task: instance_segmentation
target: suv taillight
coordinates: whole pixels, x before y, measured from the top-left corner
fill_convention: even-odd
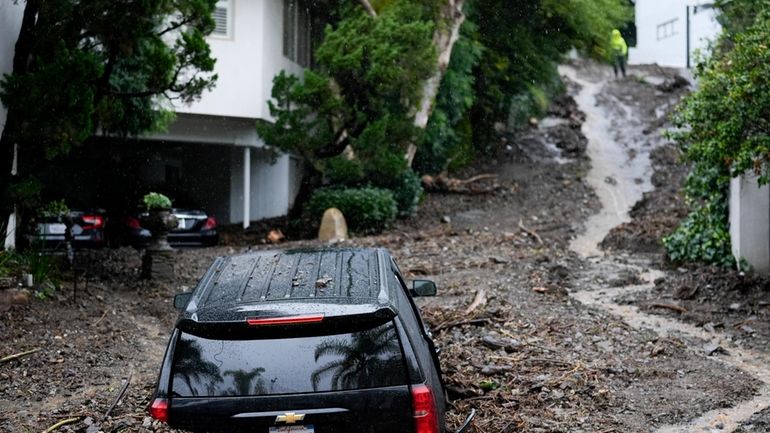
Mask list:
[[[205,230],[211,230],[216,228],[217,224],[216,219],[213,217],[208,217],[206,220],[204,225],[202,229]]]
[[[149,413],[151,417],[159,421],[166,423],[168,422],[168,411],[169,405],[167,399],[154,399],[151,404],[149,408]]]
[[[434,397],[430,388],[425,385],[414,385],[411,391],[412,395],[413,413],[415,424],[415,433],[439,433],[438,418]]]

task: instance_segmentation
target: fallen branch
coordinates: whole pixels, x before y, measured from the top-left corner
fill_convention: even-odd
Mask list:
[[[469,306],[468,306],[464,312],[464,315],[468,315],[481,305],[486,303],[486,290],[481,289],[476,292],[475,298]]]
[[[33,354],[40,351],[42,349],[38,348],[27,351],[10,355],[0,359],[0,363],[4,363],[10,361],[29,355]]]
[[[479,194],[495,191],[496,186],[484,188],[474,188],[469,185],[484,180],[497,178],[497,174],[480,174],[467,179],[458,179],[449,177],[443,174],[435,176],[425,175],[422,178],[423,187],[428,191],[451,193],[466,194],[470,193]]]
[[[108,313],[108,310],[105,310],[102,316],[94,323],[90,326],[96,326],[105,318]]]
[[[674,311],[681,313],[686,313],[689,311],[685,308],[674,304],[662,303],[653,303],[649,305],[652,308],[659,308],[666,309]]]
[[[480,318],[478,319],[474,319],[458,320],[444,323],[439,325],[433,329],[433,332],[438,332],[460,326],[468,324],[473,325],[480,325],[488,323],[491,320],[487,318]]]
[[[128,377],[111,405],[104,415],[104,420],[108,417],[116,406],[117,406],[124,396],[131,381],[132,377],[132,372]]]
[[[67,424],[70,424],[79,421],[79,417],[75,418],[71,418],[60,421],[50,427],[42,432],[43,433],[50,433]]]
[[[522,219],[520,219],[518,225],[520,229],[537,240],[538,243],[542,245],[544,243],[541,237],[536,232],[532,230],[527,228],[523,223]]]

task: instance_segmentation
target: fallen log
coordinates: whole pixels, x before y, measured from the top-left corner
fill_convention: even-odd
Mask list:
[[[471,184],[484,180],[497,179],[497,174],[480,174],[467,179],[458,179],[449,177],[443,174],[436,175],[438,176],[424,175],[422,179],[423,186],[426,191],[433,192],[453,193],[464,194],[477,194],[493,192],[497,186],[487,187],[472,186]]]

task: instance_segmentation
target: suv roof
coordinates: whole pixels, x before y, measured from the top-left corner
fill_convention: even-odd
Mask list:
[[[393,288],[386,284],[384,276],[389,262],[389,254],[384,249],[366,248],[351,248],[339,249],[323,248],[257,252],[217,258],[200,282],[182,314],[181,320],[198,323],[243,321],[250,318],[292,316],[317,312],[322,309],[327,317],[359,315],[395,316]]]

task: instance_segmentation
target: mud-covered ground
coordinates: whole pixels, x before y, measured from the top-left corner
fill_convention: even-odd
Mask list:
[[[435,279],[441,295],[421,305],[439,346],[451,403],[448,425],[455,427],[472,408],[478,409],[474,432],[650,432],[663,425],[684,423],[707,411],[729,407],[753,397],[761,386],[759,381],[736,368],[704,354],[700,344],[684,337],[662,337],[657,333],[631,326],[622,319],[576,301],[571,293],[630,284],[641,277],[633,272],[621,277],[606,275],[596,261],[582,259],[568,249],[571,240],[582,231],[582,223],[601,206],[585,178],[591,163],[585,156],[586,141],[579,128],[584,119],[571,98],[565,96],[537,126],[500,139],[500,153],[459,174],[498,173],[498,187],[488,194],[428,194],[414,219],[401,222],[381,235],[355,239],[349,245],[389,247],[407,276]],[[75,420],[56,430],[73,432],[168,431],[145,414],[175,313],[170,304],[171,294],[194,285],[214,257],[267,246],[261,244],[178,251],[177,282],[170,284],[138,280],[139,254],[131,249],[93,251],[81,256],[77,293],[70,278],[51,300],[32,299],[28,305],[5,305],[0,315],[0,357],[37,349],[35,353],[0,364],[0,431],[41,431],[63,420]],[[618,260],[634,256],[636,244],[644,252],[655,251],[653,238],[674,225],[669,219],[681,214],[672,182],[683,175],[675,161],[675,151],[662,148],[653,152],[656,169],[670,168],[654,185],[671,193],[660,197],[648,193],[622,237],[615,231]],[[607,91],[618,97],[598,105],[627,101],[626,108],[649,125],[648,135],[659,135],[661,108],[669,106],[673,95],[640,78],[608,81]],[[104,416],[129,378],[126,393],[108,417]],[[763,306],[742,301],[741,314]],[[766,431],[759,419],[743,431]],[[277,247],[293,247],[314,242],[291,242]],[[477,297],[483,301],[470,312],[467,308]],[[723,327],[734,327],[735,323],[723,315]],[[693,301],[710,293],[701,287]],[[675,272],[661,281],[675,281]]]

